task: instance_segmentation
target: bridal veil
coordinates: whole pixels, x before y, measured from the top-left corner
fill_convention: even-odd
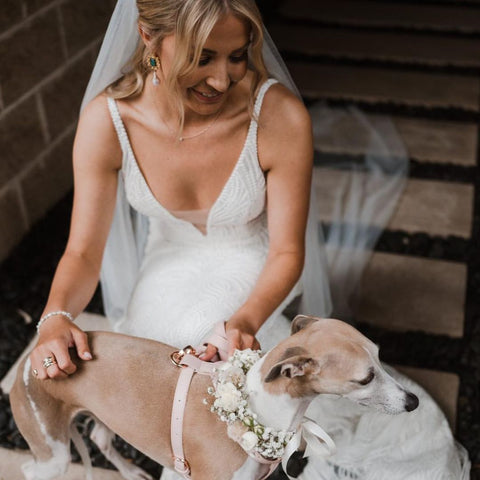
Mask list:
[[[353,162],[337,161],[322,165],[318,170],[315,183],[320,194],[317,200],[316,189],[312,185],[306,240],[306,258],[302,281],[303,290],[301,311],[305,313],[321,316],[335,315],[346,320],[349,316],[351,300],[374,245],[382,228],[387,222],[403,189],[407,170],[407,156],[393,126],[387,120],[369,119],[356,109],[334,109],[320,103],[310,109],[314,127],[315,142],[320,143],[325,136],[344,146],[350,138],[339,138],[336,132],[341,122],[350,121],[353,129],[361,129],[369,140],[362,159]],[[101,275],[102,292],[107,316],[114,326],[123,318],[137,277],[148,232],[148,219],[132,209],[127,202],[121,172],[118,178],[117,200],[114,217],[104,253]],[[137,27],[138,13],[135,0],[118,0],[110,22],[82,103],[82,109],[91,100],[122,75],[122,70],[135,51],[139,38]],[[296,94],[300,95],[284,63],[266,29],[263,53],[266,66],[270,76],[278,80]],[[322,187],[322,171],[333,171],[341,180],[336,188],[332,198],[325,198],[325,193],[330,189]],[[327,215],[320,215],[319,205],[332,205]],[[327,241],[325,242],[320,220],[328,224]]]

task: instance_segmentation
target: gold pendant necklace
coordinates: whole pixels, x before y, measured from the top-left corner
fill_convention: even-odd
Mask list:
[[[188,140],[199,136],[205,133],[215,124],[219,117],[222,111],[222,108],[216,114],[214,118],[209,125],[199,132],[192,135],[186,136],[182,136],[178,138],[179,142],[183,142],[184,140]],[[176,137],[176,133],[172,130],[167,122],[166,122],[161,113],[157,103],[157,98],[155,97],[154,102],[155,107],[160,118],[163,123],[168,129],[172,136]]]
[[[215,116],[215,117],[209,125],[205,128],[199,132],[197,133],[186,137],[184,136],[179,137],[179,141],[182,142],[185,140],[191,139],[199,136],[207,132],[216,122],[221,113],[222,109],[220,109]],[[169,128],[167,124],[167,128]]]

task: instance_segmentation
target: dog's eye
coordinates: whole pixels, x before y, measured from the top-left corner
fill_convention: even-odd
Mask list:
[[[366,385],[373,381],[375,375],[374,374],[373,368],[372,367],[369,371],[368,376],[363,379],[359,381],[356,382],[360,384],[361,385]]]

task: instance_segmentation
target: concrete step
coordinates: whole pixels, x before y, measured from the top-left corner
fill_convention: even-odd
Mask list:
[[[429,162],[467,166],[475,166],[478,136],[476,124],[470,123],[464,123],[426,120],[413,118],[395,117],[388,117],[394,124],[407,150],[409,158],[424,162]],[[363,155],[368,151],[372,153],[380,153],[370,150],[370,135],[363,129],[359,128],[359,122],[351,116],[345,115],[335,126],[323,136],[317,136],[314,148],[321,153],[328,153],[358,155]],[[366,114],[366,118],[372,122],[382,118],[382,116]]]
[[[359,321],[389,330],[400,331],[423,331],[428,333],[446,335],[456,338],[463,337],[464,305],[466,293],[467,265],[460,263],[397,255],[375,252],[362,278],[356,317]]]
[[[475,113],[479,112],[480,87],[478,79],[463,76],[447,74],[435,74],[407,71],[399,71],[377,68],[356,67],[335,65],[329,66],[292,61],[288,63],[288,67],[303,96],[312,99],[325,99],[358,101],[375,104],[381,103],[432,108],[455,108]]]
[[[415,30],[426,30],[450,32],[475,33],[480,32],[480,9],[473,7],[445,5],[430,5],[419,2],[415,5],[411,4],[375,1],[341,0],[297,0],[293,2],[285,2],[280,9],[280,13],[287,18],[324,22],[333,24],[389,28],[399,28]]]
[[[450,182],[413,179],[408,179],[406,188],[387,227],[393,230],[402,230],[410,233],[425,232],[431,235],[447,236],[454,235],[470,239],[473,210],[474,189],[473,185],[455,183]],[[349,174],[341,171],[326,168],[316,167],[314,171],[313,181],[316,189],[319,215],[321,221],[330,222],[335,200],[335,194]]]
[[[324,56],[360,60],[373,60],[439,66],[480,67],[480,39],[428,36],[420,34],[403,32],[391,33],[380,31],[356,31],[327,27],[321,28],[295,24],[291,25],[283,24],[269,24],[269,32],[280,50],[314,56]]]

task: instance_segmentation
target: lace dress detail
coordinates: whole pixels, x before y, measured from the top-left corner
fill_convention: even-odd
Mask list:
[[[268,235],[266,221],[266,185],[264,173],[259,165],[257,149],[257,121],[251,120],[243,148],[235,166],[218,197],[208,212],[203,230],[181,216],[181,212],[170,212],[157,201],[150,189],[138,165],[114,99],[108,98],[108,104],[123,152],[122,170],[127,198],[130,204],[141,213],[149,217],[149,232],[140,272],[124,319],[117,328],[124,333],[151,338],[179,347],[200,342],[217,322],[227,320],[247,299],[264,265],[268,249]],[[276,80],[269,80],[262,85],[256,100],[254,111],[258,119],[265,93]],[[276,312],[261,329],[260,338],[270,338]],[[279,308],[277,313],[299,292],[296,287]],[[288,323],[282,318],[282,334],[288,336]]]

